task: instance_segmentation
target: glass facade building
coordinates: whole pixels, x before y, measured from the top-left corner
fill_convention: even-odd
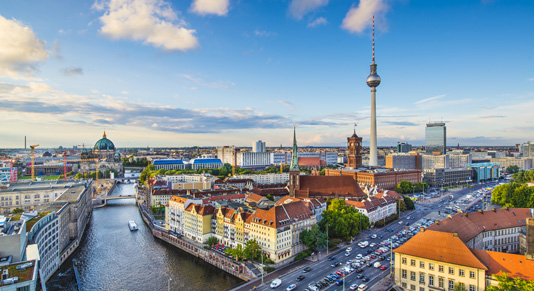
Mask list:
[[[445,123],[439,122],[441,123],[430,123],[426,125],[425,137],[426,143],[425,149],[427,154],[432,154],[435,152],[439,152],[439,154],[446,154],[446,128]]]

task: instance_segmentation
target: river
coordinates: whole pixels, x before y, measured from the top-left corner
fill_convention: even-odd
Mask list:
[[[144,224],[133,199],[111,200],[107,206],[94,210],[81,243],[77,250],[72,255],[47,282],[47,290],[76,290],[76,284],[71,261],[74,257],[79,261],[78,268],[80,274],[82,290],[137,290],[141,291],[152,290],[167,290],[170,281],[170,290],[224,290],[242,281],[241,280],[205,262],[153,237],[148,227]],[[133,184],[118,184],[111,196],[125,195],[133,193]],[[128,221],[134,219],[140,228],[135,232],[131,232],[127,225]]]

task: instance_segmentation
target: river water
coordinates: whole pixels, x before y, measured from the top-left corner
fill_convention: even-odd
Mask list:
[[[71,260],[77,258],[82,290],[137,290],[141,291],[152,290],[167,290],[170,282],[170,290],[224,290],[242,281],[195,257],[183,252],[175,247],[153,237],[148,227],[144,224],[133,199],[111,200],[107,206],[94,210],[80,245],[70,258],[60,267],[47,283],[48,290],[77,290]],[[132,184],[118,184],[111,196],[126,195],[134,192]],[[138,224],[139,230],[132,233],[127,226],[128,220],[133,220]]]

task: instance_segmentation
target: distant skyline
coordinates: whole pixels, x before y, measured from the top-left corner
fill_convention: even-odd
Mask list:
[[[399,141],[424,146],[425,123],[444,120],[447,126],[447,145],[489,146],[512,145],[534,139],[534,57],[534,3],[530,1],[479,0],[465,1],[362,0],[358,1],[300,0],[265,1],[205,0],[172,1],[152,0],[43,1],[21,0],[2,3],[0,16],[0,148],[23,148],[25,135],[28,143],[51,147],[94,144],[105,131],[117,147],[248,146],[261,138],[268,147],[291,146],[292,126],[296,123],[299,146],[345,146],[356,122],[365,147],[369,145],[370,121],[370,90],[365,83],[371,62],[371,17],[376,16],[376,61],[382,82],[377,89],[378,146],[394,146]]]

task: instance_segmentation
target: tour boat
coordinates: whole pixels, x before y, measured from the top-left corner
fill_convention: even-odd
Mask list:
[[[131,231],[135,231],[138,230],[137,223],[136,225],[135,221],[131,220],[128,223],[128,225]]]

